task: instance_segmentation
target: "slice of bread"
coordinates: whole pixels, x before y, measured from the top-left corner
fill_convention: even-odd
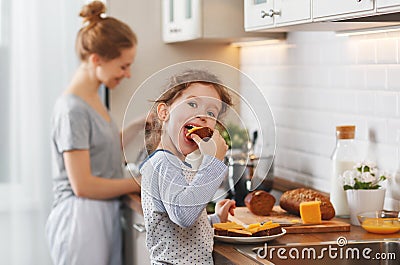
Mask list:
[[[227,236],[236,237],[251,237],[252,235],[252,233],[248,231],[244,230],[234,229],[228,229],[227,234]]]
[[[216,235],[224,236],[228,236],[228,230],[232,229],[236,230],[240,230],[245,229],[245,227],[241,225],[234,222],[227,222],[225,223],[217,223],[213,224],[214,231]]]
[[[280,225],[277,223],[266,223],[260,227],[257,232],[252,235],[254,236],[270,236],[282,233],[282,229]]]
[[[271,221],[266,223],[261,224],[259,223],[251,224],[246,227],[243,226],[234,222],[220,223],[213,224],[215,234],[220,236],[243,237],[252,237],[269,236],[278,234],[282,233],[282,228],[278,223],[274,223]]]
[[[213,133],[213,130],[211,128],[207,127],[191,127],[193,128],[189,129],[186,135],[187,137],[191,135],[191,134],[195,134],[199,136],[199,137],[203,139],[208,137],[208,138],[212,137]]]

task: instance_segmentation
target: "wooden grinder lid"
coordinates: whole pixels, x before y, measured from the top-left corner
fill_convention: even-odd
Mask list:
[[[336,126],[336,133],[337,139],[354,139],[355,135],[355,125],[343,125],[341,126]]]

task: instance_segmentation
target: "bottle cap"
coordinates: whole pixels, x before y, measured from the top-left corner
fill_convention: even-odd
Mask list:
[[[336,126],[336,135],[337,139],[354,139],[355,135],[355,125],[343,125],[341,126]]]

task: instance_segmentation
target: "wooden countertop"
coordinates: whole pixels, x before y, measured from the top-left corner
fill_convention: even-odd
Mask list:
[[[360,227],[352,226],[349,232],[314,233],[304,234],[287,234],[282,237],[268,243],[269,246],[293,243],[316,243],[330,241],[336,241],[340,235],[344,237],[349,241],[352,240],[380,240],[393,238],[394,239],[400,239],[400,233],[383,235],[368,233]],[[233,248],[238,245],[215,241],[214,248],[214,252],[215,264],[227,264],[238,265],[247,264],[245,265],[257,264],[251,259],[241,254]],[[140,194],[135,193],[124,196],[123,200],[125,204],[138,213],[143,214],[141,204]],[[349,222],[349,219],[337,219],[345,222]],[[254,244],[255,248],[258,244]]]

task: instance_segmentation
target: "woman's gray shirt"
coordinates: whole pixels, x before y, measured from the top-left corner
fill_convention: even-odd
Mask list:
[[[116,125],[112,120],[108,122],[97,112],[83,100],[79,97],[71,94],[67,94],[59,98],[56,103],[52,120],[52,129],[51,133],[52,137],[52,155],[54,156],[53,163],[53,181],[54,197],[53,208],[63,200],[74,195],[67,174],[63,156],[63,152],[73,150],[89,150],[90,154],[90,159],[91,173],[95,176],[106,178],[122,178],[122,157],[121,155],[119,131]]]

